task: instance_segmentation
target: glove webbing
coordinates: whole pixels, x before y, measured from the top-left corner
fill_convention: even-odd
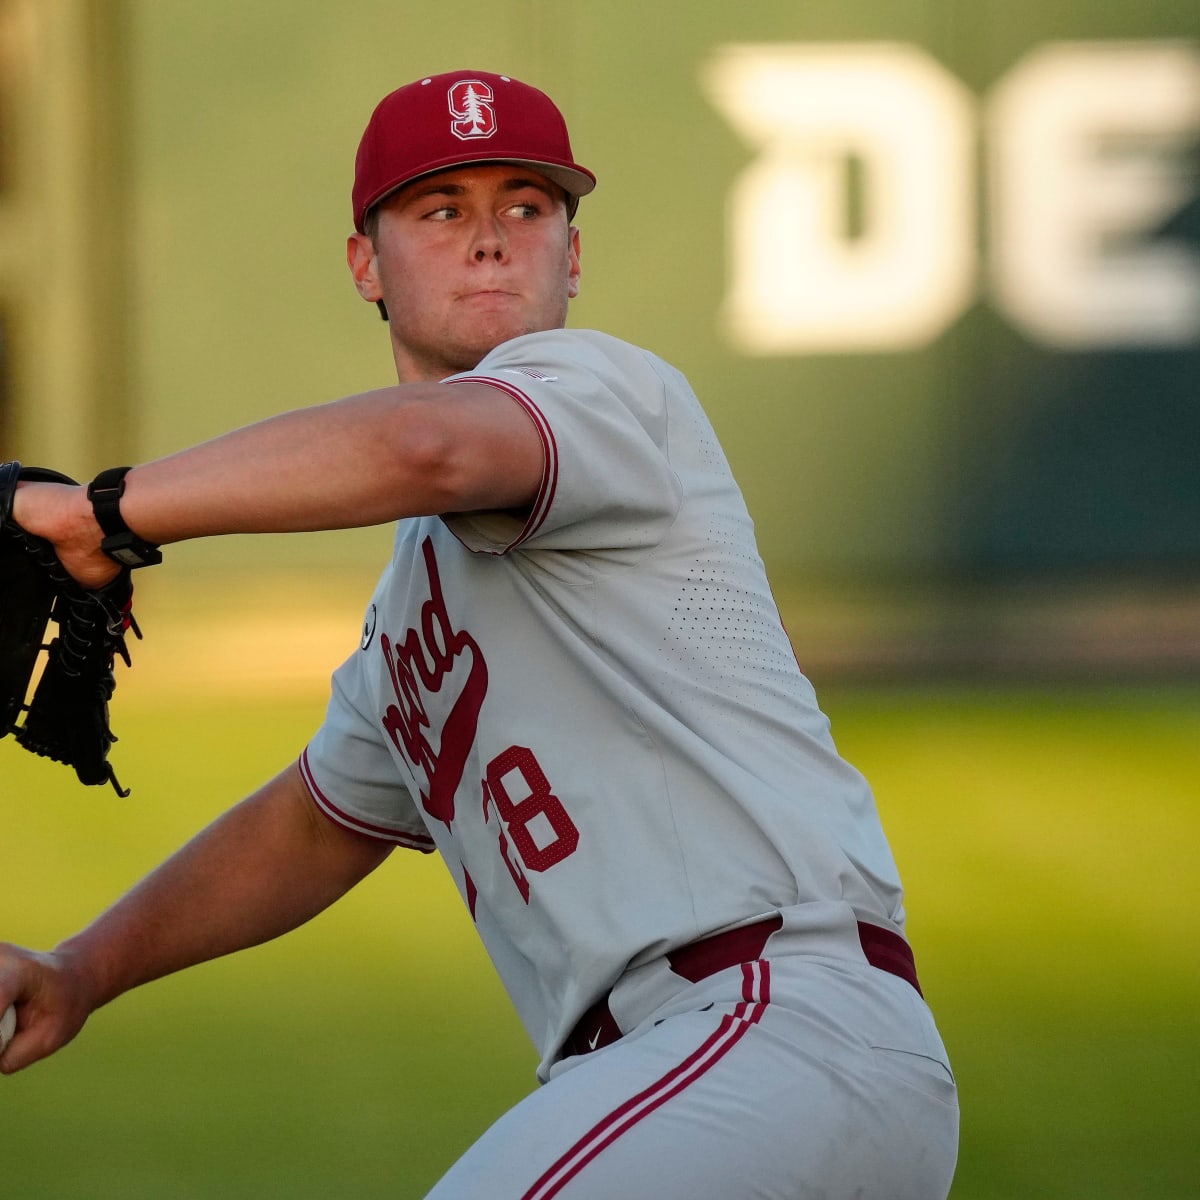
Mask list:
[[[118,653],[127,664],[131,662],[124,634],[129,631],[142,638],[131,611],[132,588],[127,571],[102,588],[86,591],[65,571],[49,543],[26,534],[23,546],[60,590],[49,618],[59,625],[59,634],[49,644],[47,662],[26,711],[24,723],[14,731],[17,742],[30,752],[73,767],[81,782],[89,785],[110,783],[121,798],[130,794],[117,779],[106,754],[117,739],[109,727],[108,706],[116,685],[112,667]]]

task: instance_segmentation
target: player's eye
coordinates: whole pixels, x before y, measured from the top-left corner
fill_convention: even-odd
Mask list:
[[[511,214],[522,220],[531,220],[537,217],[541,214],[541,207],[536,201],[523,201],[519,203],[511,206],[508,211]]]
[[[430,210],[424,214],[423,219],[433,221],[443,222],[455,219],[459,214],[459,210],[455,207],[451,205],[444,205],[434,209]]]

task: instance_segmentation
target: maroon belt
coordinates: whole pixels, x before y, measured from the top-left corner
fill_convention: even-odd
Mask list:
[[[690,982],[698,982],[724,969],[761,958],[768,938],[782,926],[782,917],[777,914],[761,921],[704,938],[668,953],[666,957],[672,971]],[[858,931],[863,954],[872,966],[902,978],[921,994],[912,951],[903,937],[881,927],[859,922]],[[584,1054],[611,1044],[623,1035],[611,1013],[607,994],[585,1012],[563,1045],[562,1057]]]

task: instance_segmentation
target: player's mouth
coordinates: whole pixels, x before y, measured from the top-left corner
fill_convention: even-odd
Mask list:
[[[463,293],[459,298],[468,300],[477,299],[485,300],[497,298],[514,298],[518,296],[518,293],[508,290],[496,288],[498,289],[478,289]]]

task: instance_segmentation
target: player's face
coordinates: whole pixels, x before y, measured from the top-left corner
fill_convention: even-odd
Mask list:
[[[504,165],[456,169],[410,184],[381,205],[374,238],[351,237],[348,258],[360,292],[367,300],[382,300],[387,308],[398,374],[401,381],[436,380],[474,367],[492,348],[513,337],[565,326],[568,301],[577,294],[580,275],[578,231],[569,226],[563,192],[535,171]]]

